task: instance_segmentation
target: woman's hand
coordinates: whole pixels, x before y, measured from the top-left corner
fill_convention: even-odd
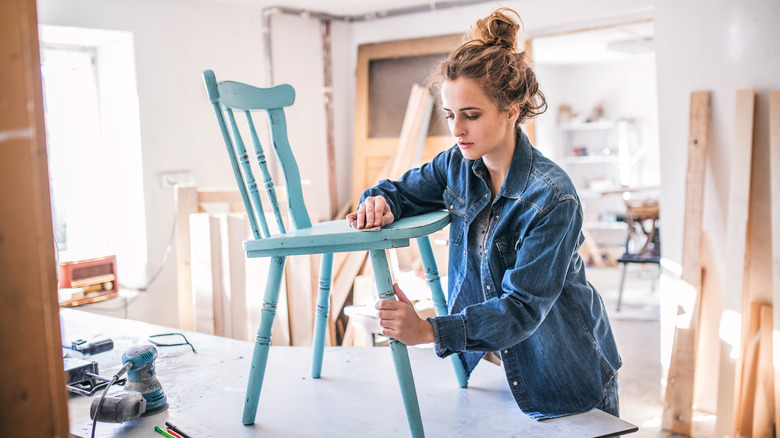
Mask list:
[[[358,229],[380,227],[388,225],[394,221],[394,217],[387,202],[384,197],[380,196],[366,198],[359,206],[357,211],[347,214],[346,218],[351,227]]]
[[[427,321],[420,318],[416,312],[412,303],[405,295],[398,285],[394,283],[394,290],[398,300],[386,299],[377,302],[376,307],[380,321],[379,322],[382,329],[382,334],[395,339],[408,346],[426,343],[434,342],[434,333],[432,324]]]

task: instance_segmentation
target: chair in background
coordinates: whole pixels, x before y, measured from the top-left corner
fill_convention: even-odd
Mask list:
[[[408,246],[412,237],[417,241],[438,314],[447,314],[447,307],[428,236],[450,223],[447,211],[438,211],[418,216],[399,219],[389,226],[378,231],[360,231],[349,227],[345,220],[323,222],[312,225],[302,195],[299,170],[288,141],[284,108],[293,105],[295,94],[293,88],[287,84],[268,88],[259,88],[236,82],[217,82],[213,71],[205,70],[203,76],[209,98],[212,103],[242,199],[250,221],[253,238],[243,243],[247,257],[272,257],[262,307],[262,315],[254,349],[242,421],[246,424],[254,424],[270,347],[271,329],[276,310],[282,274],[287,256],[305,254],[322,254],[313,344],[312,377],[318,378],[321,373],[334,252],[369,251],[377,288],[381,299],[394,299],[391,275],[386,253],[387,249]],[[412,437],[424,436],[421,416],[406,346],[395,340],[390,340],[390,348]],[[294,230],[285,230],[274,188],[253,118],[258,111],[266,113],[270,129],[271,143],[281,168]],[[259,189],[241,131],[248,131],[262,178],[262,184],[272,205],[279,234],[271,235],[259,194]],[[467,384],[464,370],[453,354],[453,364],[460,387]],[[245,114],[245,124],[241,130],[235,116],[236,112]]]
[[[639,202],[626,202],[626,213],[624,220],[627,224],[627,235],[624,254],[617,259],[618,264],[622,264],[622,270],[616,312],[621,310],[623,293],[627,269],[629,264],[655,264],[660,268],[660,247],[659,206],[657,200],[644,200]],[[652,282],[654,291],[656,279]]]

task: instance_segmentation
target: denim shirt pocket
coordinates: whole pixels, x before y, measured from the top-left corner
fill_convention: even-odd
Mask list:
[[[503,270],[512,269],[516,263],[517,253],[522,244],[522,234],[519,232],[514,232],[502,236],[494,240],[494,242],[499,254]]]
[[[466,228],[466,202],[456,194],[448,186],[444,192],[443,197],[446,207],[450,214],[450,244],[459,245],[462,243]]]

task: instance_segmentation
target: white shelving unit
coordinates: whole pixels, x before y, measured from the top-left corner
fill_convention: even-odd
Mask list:
[[[625,205],[619,189],[631,187],[632,168],[641,154],[641,145],[635,123],[631,119],[624,118],[616,120],[603,120],[591,122],[570,121],[559,124],[560,144],[558,155],[558,162],[567,172],[574,182],[583,205],[585,220],[584,226],[593,233],[599,234],[597,240],[610,244],[618,244],[624,239],[626,227],[625,223],[616,221],[616,216],[625,212]]]

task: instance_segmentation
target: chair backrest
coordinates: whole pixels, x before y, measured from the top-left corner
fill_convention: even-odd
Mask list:
[[[280,165],[287,190],[289,210],[293,225],[297,229],[311,227],[311,222],[304,203],[299,170],[288,141],[284,108],[292,105],[295,98],[295,92],[292,86],[285,84],[267,88],[259,88],[243,83],[228,81],[218,83],[213,70],[205,70],[203,76],[209,99],[213,106],[239,190],[247,213],[254,238],[259,239],[270,235],[259,190],[241,132],[238,125],[234,112],[243,112],[246,119],[244,130],[251,140],[267,197],[272,205],[277,225],[281,233],[286,232],[273,183],[253,118],[257,114],[266,114],[269,125],[270,140]]]

